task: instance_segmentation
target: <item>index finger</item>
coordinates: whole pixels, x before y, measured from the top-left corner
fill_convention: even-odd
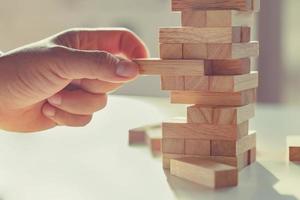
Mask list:
[[[110,52],[112,54],[121,54],[125,56],[130,59],[137,58],[144,58],[148,57],[148,51],[146,46],[142,40],[133,32],[123,28],[103,28],[99,29],[74,29],[65,33],[58,37],[59,39],[60,45],[63,45],[81,50],[97,50]]]

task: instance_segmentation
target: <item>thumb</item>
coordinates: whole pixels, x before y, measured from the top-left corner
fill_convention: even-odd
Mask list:
[[[26,48],[10,52],[0,57],[0,95],[1,99],[0,108],[2,104],[12,108],[19,108],[37,103],[49,97],[63,89],[74,79],[97,79],[109,82],[122,83],[135,78],[138,73],[138,68],[135,63],[128,61],[122,61],[116,57],[106,52],[96,51],[82,51],[58,46],[49,48]]]
[[[54,65],[50,65],[53,71],[63,78],[72,80],[75,79],[96,79],[111,82],[125,82],[130,80],[136,77],[139,73],[138,66],[133,62],[125,60],[121,60],[117,57],[107,52],[94,50],[93,51],[81,50],[73,49],[61,46],[52,48],[50,54],[54,53],[56,62]]]

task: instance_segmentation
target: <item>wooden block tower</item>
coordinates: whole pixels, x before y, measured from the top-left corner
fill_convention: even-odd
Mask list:
[[[237,185],[238,171],[254,162],[256,158],[256,131],[249,131],[249,119],[253,117],[255,112],[256,90],[258,86],[258,72],[251,70],[251,62],[250,57],[257,57],[259,53],[259,43],[251,40],[250,35],[254,19],[254,13],[259,10],[259,0],[172,0],[172,11],[181,11],[181,27],[161,28],[159,33],[160,49],[160,59],[141,59],[135,61],[140,65],[141,73],[151,75],[161,75],[161,89],[170,91],[171,104],[193,104],[187,108],[187,118],[170,120],[162,123],[162,145],[163,167],[170,170],[173,175],[215,188],[233,186]]]

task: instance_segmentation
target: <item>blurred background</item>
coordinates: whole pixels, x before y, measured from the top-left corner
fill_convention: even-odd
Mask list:
[[[170,0],[83,0],[10,0],[8,1],[0,0],[0,50],[5,51],[39,40],[66,29],[76,27],[126,27],[137,33],[145,42],[150,50],[152,57],[158,57],[158,31],[160,26],[173,26],[180,25],[180,14],[170,12]],[[298,90],[300,83],[300,69],[298,66],[300,63],[300,32],[299,19],[300,15],[299,10],[300,4],[300,0],[261,0],[261,11],[257,19],[257,26],[253,30],[253,40],[259,39],[261,43],[261,55],[257,63],[258,70],[260,71],[260,85],[258,98],[261,103],[271,103],[294,104],[300,103],[300,94]],[[116,92],[120,94],[158,96],[163,96],[167,94],[160,91],[160,82],[158,77],[142,77]]]

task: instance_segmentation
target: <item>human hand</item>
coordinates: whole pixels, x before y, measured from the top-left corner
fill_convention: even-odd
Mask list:
[[[26,132],[30,132],[43,130],[51,128],[57,125],[78,126],[86,125],[91,119],[93,113],[105,107],[107,99],[107,93],[118,88],[125,83],[134,79],[138,74],[138,67],[130,59],[147,57],[147,51],[145,46],[141,40],[133,33],[124,29],[74,29],[56,35],[41,41],[12,51],[4,54],[0,58],[0,128],[11,131]],[[125,56],[128,59],[120,59],[117,55]]]

